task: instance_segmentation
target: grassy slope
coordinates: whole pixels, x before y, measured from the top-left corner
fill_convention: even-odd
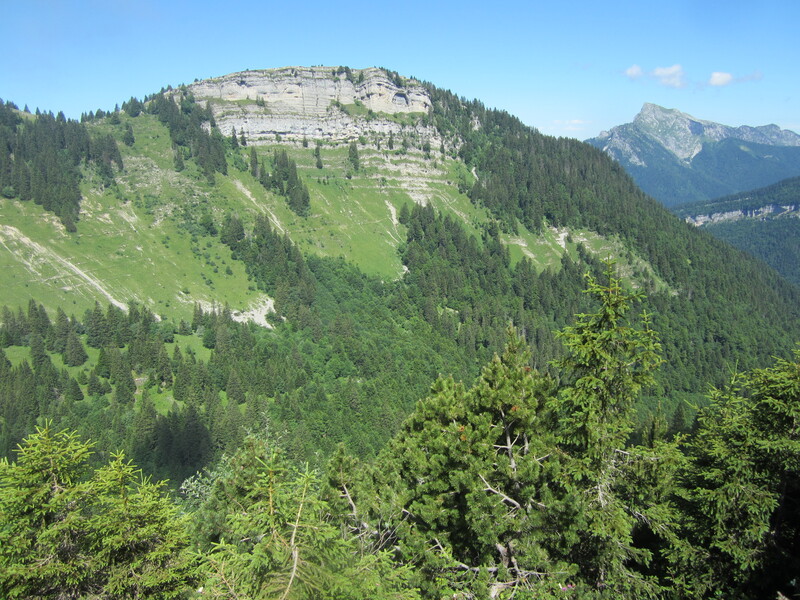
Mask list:
[[[0,264],[3,275],[2,305],[23,306],[33,297],[51,311],[60,305],[69,313],[80,314],[95,303],[139,301],[161,316],[189,319],[194,302],[228,304],[233,310],[245,310],[264,299],[249,282],[241,264],[231,259],[230,251],[215,238],[193,233],[185,226],[207,210],[219,225],[228,212],[237,213],[247,226],[257,212],[268,215],[274,227],[289,234],[304,252],[347,258],[369,274],[396,280],[403,272],[396,248],[405,240],[405,228],[396,219],[404,203],[427,202],[461,222],[478,238],[489,214],[458,191],[455,181],[469,182],[471,178],[462,164],[435,151],[427,157],[415,147],[406,151],[359,147],[361,170],[354,172],[349,162],[347,145],[324,145],[321,150],[323,169],[316,169],[313,146],[285,145],[257,146],[259,158],[267,159],[275,147],[287,148],[311,194],[311,215],[302,219],[289,210],[283,198],[265,190],[248,171],[231,166],[227,176],[217,175],[214,187],[206,182],[189,159],[183,172],[175,173],[169,133],[154,117],[144,114],[132,120],[123,114],[121,125],[113,126],[105,120],[91,125],[96,132],[110,132],[120,140],[126,121],[132,124],[136,141],[131,149],[119,142],[126,169],[118,175],[116,189],[103,189],[92,172],[87,172],[82,187],[84,198],[77,234],[66,234],[56,219],[33,204],[1,199]],[[615,256],[632,277],[653,278],[651,268],[626,252],[619,242],[604,240],[592,232],[546,230],[541,236],[521,228],[518,235],[504,237],[515,261],[527,255],[539,269],[558,268],[563,251],[574,253],[578,241],[602,257]],[[240,165],[249,164],[249,148],[242,148]]]

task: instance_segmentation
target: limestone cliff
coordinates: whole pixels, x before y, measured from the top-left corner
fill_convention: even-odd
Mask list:
[[[287,67],[281,69],[245,71],[197,82],[186,87],[198,101],[210,101],[219,129],[228,136],[234,128],[238,134],[243,132],[249,143],[257,144],[275,140],[278,135],[284,141],[316,140],[341,144],[368,134],[369,143],[391,134],[412,134],[438,146],[441,142],[437,133],[423,118],[430,112],[432,104],[427,90],[416,81],[394,77],[382,69],[347,70],[328,67]]]

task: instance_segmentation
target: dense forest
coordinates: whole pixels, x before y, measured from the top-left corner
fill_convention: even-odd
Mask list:
[[[716,237],[749,254],[762,260],[795,285],[800,286],[800,219],[796,217],[800,202],[800,178],[791,178],[767,187],[717,199],[713,201],[682,205],[672,210],[682,218],[738,211],[742,212],[744,218],[707,224],[703,227]]]
[[[425,116],[477,177],[467,196],[492,216],[476,237],[451,216],[409,201],[398,214],[405,236],[398,250],[405,274],[394,282],[368,276],[346,261],[304,253],[264,215],[181,213],[181,225],[196,245],[212,240],[226,246],[253,286],[275,300],[269,328],[235,320],[229,307],[195,305],[191,320],[164,319],[138,303],[100,305],[74,316],[65,306],[49,314],[35,297],[24,307],[4,306],[0,320],[0,592],[5,597],[426,598],[743,597],[796,593],[798,514],[796,422],[800,369],[791,348],[800,337],[800,293],[760,263],[683,223],[637,189],[628,176],[603,153],[576,141],[546,137],[509,116],[428,85],[435,109]],[[87,172],[110,188],[123,165],[114,136],[93,134],[92,124],[100,120],[126,145],[136,144],[129,121],[98,110],[78,123],[48,114],[30,115],[0,104],[0,185],[7,200],[36,202],[59,217],[68,233],[79,228],[80,178]],[[302,171],[285,149],[259,155],[243,134],[221,135],[211,110],[182,89],[122,104],[128,119],[150,114],[167,129],[175,172],[194,165],[207,186],[218,186],[231,168],[247,172],[302,220],[314,209]],[[653,268],[622,279],[612,261],[602,261],[581,244],[554,269],[537,270],[527,257],[513,262],[501,235],[551,226],[585,228],[619,240]],[[357,144],[347,147],[349,169],[362,170]],[[32,184],[50,159],[52,178]],[[45,199],[32,193],[36,186],[54,186]]]
[[[796,592],[793,581],[797,566],[797,397],[800,392],[799,363],[779,359],[773,366],[743,374],[712,394],[691,435],[668,434],[665,423],[655,420],[639,444],[630,443],[634,403],[661,363],[659,338],[645,312],[637,318],[630,311],[638,298],[625,291],[610,265],[600,280],[587,279],[595,307],[559,333],[566,350],[550,375],[533,368],[527,343],[510,329],[504,352],[487,362],[472,387],[441,376],[375,460],[363,462],[340,446],[322,472],[299,466],[272,436],[249,435],[213,469],[183,481],[178,499],[170,500],[120,452],[92,460],[92,444],[47,423],[21,443],[14,462],[0,462],[0,589],[7,598],[56,597],[175,597],[256,598],[577,597],[753,597]]]
[[[124,167],[115,139],[110,136],[91,136],[84,125],[73,120],[67,120],[62,112],[55,116],[51,113],[37,114],[35,118],[23,118],[13,103],[0,101],[0,193],[7,198],[17,198],[21,201],[32,201],[58,216],[67,231],[75,232],[78,218],[81,193],[78,185],[81,175],[79,169],[80,165],[91,161],[96,165],[106,185],[112,185],[114,176],[113,165],[120,169]]]

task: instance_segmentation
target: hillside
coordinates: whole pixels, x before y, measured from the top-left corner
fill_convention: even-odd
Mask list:
[[[722,384],[731,364],[750,369],[787,354],[800,335],[798,292],[760,264],[677,219],[649,197],[605,154],[580,142],[541,135],[512,116],[383,69],[295,68],[239,73],[127,100],[117,112],[86,115],[80,124],[52,115],[33,116],[3,105],[0,252],[6,309],[0,334],[14,368],[22,368],[38,333],[49,359],[64,367],[58,385],[43,380],[32,389],[80,390],[95,419],[64,418],[110,446],[137,441],[125,424],[141,409],[117,402],[116,429],[108,426],[105,404],[119,392],[128,402],[149,396],[162,420],[162,441],[139,458],[152,470],[179,481],[240,439],[245,415],[285,432],[286,445],[298,456],[319,461],[343,441],[363,456],[377,453],[439,372],[470,381],[503,343],[509,322],[526,332],[533,351],[532,365],[547,372],[563,350],[554,333],[589,308],[582,275],[603,272],[602,260],[612,258],[627,287],[647,293],[644,305],[661,335],[665,361],[651,395],[640,403],[640,419],[662,412],[670,416],[710,384]],[[56,406],[32,398],[30,419],[17,423],[8,415],[2,446],[8,449]],[[68,328],[91,350],[85,361],[71,366],[64,355]],[[209,442],[171,454],[166,439],[182,439],[188,426]],[[36,181],[37,166],[54,158],[51,187]],[[56,182],[65,189],[56,202],[36,190],[56,189]],[[231,405],[223,429],[215,412]],[[16,391],[6,390],[6,408],[10,411]],[[129,374],[133,389],[116,389]],[[103,385],[88,386],[93,373]],[[58,344],[53,321],[61,321]],[[112,343],[112,355],[97,353]]]
[[[767,187],[720,198],[707,202],[701,202],[678,206],[673,209],[674,213],[692,224],[705,229],[718,238],[764,261],[794,284],[800,286],[800,215],[800,178],[792,178]]]
[[[800,174],[800,136],[792,131],[782,130],[775,125],[732,127],[696,118],[674,109],[669,109],[647,103],[632,122],[615,127],[586,142],[601,149],[619,162],[643,190],[669,207],[683,203],[706,200],[768,185],[785,178]]]

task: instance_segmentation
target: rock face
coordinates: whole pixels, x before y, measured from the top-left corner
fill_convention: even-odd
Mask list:
[[[279,136],[287,141],[320,140],[331,142],[347,142],[368,132],[373,136],[386,136],[410,130],[436,144],[441,143],[432,127],[420,123],[420,118],[430,112],[432,105],[428,91],[416,81],[393,77],[381,69],[347,70],[328,67],[288,67],[271,70],[245,71],[194,83],[186,88],[198,99],[210,101],[219,129],[228,136],[234,128],[237,133],[244,132],[248,142],[259,143]]]
[[[615,127],[586,141],[605,152],[622,164],[643,190],[668,206],[718,197],[764,186],[800,174],[800,135],[774,125],[733,127],[695,118],[680,111],[646,103],[632,122]]]
[[[770,204],[757,208],[745,209],[717,212],[712,212],[705,214],[690,215],[685,217],[686,222],[696,226],[700,226],[743,220],[763,220],[769,218],[796,217],[800,217],[800,205],[780,205]]]

